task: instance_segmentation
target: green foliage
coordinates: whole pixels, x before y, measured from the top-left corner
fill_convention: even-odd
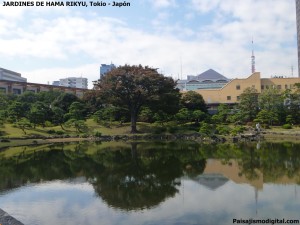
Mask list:
[[[228,122],[228,118],[230,114],[230,110],[228,105],[224,104],[220,104],[217,109],[217,114],[213,115],[212,118],[213,122],[216,123],[224,123]]]
[[[199,133],[203,135],[204,136],[211,136],[214,132],[214,126],[210,124],[205,122],[201,122],[200,124],[200,128]]]
[[[234,127],[231,131],[231,135],[235,136],[244,132],[246,129],[244,126],[238,125]]]
[[[180,109],[178,113],[175,115],[175,119],[176,118],[178,122],[183,123],[185,123],[189,121],[191,116],[189,110],[187,108],[183,108],[181,109]]]
[[[99,88],[99,92],[105,101],[106,104],[110,104],[128,109],[131,121],[131,132],[133,133],[137,132],[136,125],[137,119],[142,106],[146,106],[153,110],[161,110],[169,114],[173,113],[178,110],[178,105],[180,94],[178,89],[175,89],[176,84],[172,78],[166,77],[158,73],[156,69],[140,66],[134,66],[124,65],[126,66],[121,66],[109,72],[98,81],[99,82],[94,85]]]
[[[70,120],[66,122],[66,126],[69,127],[73,127],[75,128],[77,132],[87,132],[88,128],[86,124],[85,125],[85,121],[81,120],[71,119]]]
[[[154,121],[154,112],[148,107],[143,107],[142,106],[141,111],[139,115],[138,120],[142,122],[150,122],[150,123]]]
[[[80,120],[84,120],[86,115],[86,111],[85,106],[83,103],[76,101],[75,101],[69,106],[68,113],[64,115],[66,121],[67,120],[71,119]]]
[[[15,126],[23,131],[26,136],[26,129],[30,128],[31,126],[30,121],[26,118],[20,118],[16,123],[15,121]]]
[[[152,131],[156,134],[161,134],[167,131],[167,127],[158,125],[157,125],[155,126],[154,127],[154,131]]]
[[[217,133],[221,135],[227,135],[231,133],[231,128],[229,126],[225,125],[217,125],[216,128]]]
[[[281,127],[284,129],[292,129],[292,125],[290,124],[285,124]]]
[[[97,130],[94,134],[95,137],[101,137],[102,135],[102,133],[98,131]]]
[[[202,95],[194,91],[188,91],[188,92],[183,94],[180,102],[184,108],[188,108],[187,109],[192,111],[197,110],[199,110],[203,112],[207,112],[207,107],[203,98]]]
[[[257,118],[253,121],[258,122],[260,122],[258,123],[269,125],[273,125],[274,122],[278,122],[278,117],[276,113],[272,111],[269,111],[264,109],[262,110],[257,114]]]
[[[258,94],[256,89],[254,88],[246,88],[240,96],[240,102],[238,106],[240,119],[241,121],[246,122],[253,121],[253,119],[255,119],[258,112],[259,107],[258,102]]]

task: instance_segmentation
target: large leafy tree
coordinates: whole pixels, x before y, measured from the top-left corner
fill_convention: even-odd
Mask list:
[[[183,106],[184,107],[188,109],[188,110],[192,110],[192,111],[196,110],[200,110],[204,112],[207,112],[207,107],[203,98],[202,95],[194,91],[189,91],[184,94],[183,95],[180,102]]]
[[[255,119],[259,109],[258,100],[258,94],[256,89],[252,87],[253,88],[246,88],[243,92],[240,97],[240,102],[238,106],[239,111],[240,119],[245,122],[253,121]]]
[[[174,89],[176,84],[172,78],[166,77],[158,73],[156,69],[140,66],[134,66],[124,65],[126,66],[121,66],[111,71],[99,80],[95,85],[100,92],[107,104],[127,108],[130,114],[131,122],[131,132],[136,134],[137,130],[136,125],[138,116],[142,106],[146,106],[154,110],[162,110],[168,113],[175,113],[179,104],[180,93],[178,89]]]
[[[284,95],[281,94],[279,89],[271,88],[266,90],[265,90],[259,95],[258,100],[260,110],[263,111],[259,116],[262,118],[270,118],[268,123],[271,125],[275,122],[281,122],[281,123],[285,122],[285,116],[286,112],[284,105]]]

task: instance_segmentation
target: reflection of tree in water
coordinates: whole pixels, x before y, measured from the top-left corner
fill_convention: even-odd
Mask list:
[[[183,174],[184,165],[188,162],[181,161],[183,160],[180,156],[183,152],[181,151],[167,151],[156,146],[154,149],[150,149],[138,151],[137,148],[137,143],[132,143],[130,150],[116,152],[118,165],[113,165],[98,177],[97,181],[94,185],[96,191],[109,206],[127,210],[135,210],[147,208],[150,208],[157,205],[167,198],[172,197],[178,192],[177,186],[181,184],[179,179]],[[104,161],[106,157],[105,152],[102,156]],[[204,165],[202,169],[199,173],[203,173]],[[189,157],[195,162],[195,158]],[[185,152],[186,154],[192,152]]]
[[[134,143],[127,147],[110,147],[106,150],[102,148],[94,154],[87,154],[87,149],[86,145],[76,146],[72,151],[66,150],[63,146],[47,148],[46,150],[9,158],[3,158],[0,165],[0,190],[5,190],[24,185],[28,182],[34,183],[59,179],[62,180],[79,177],[84,177],[93,184],[95,190],[99,195],[108,205],[125,210],[135,210],[152,207],[173,196],[178,192],[179,178],[183,175],[186,165],[191,165],[194,173],[202,174],[205,164],[205,160],[199,153],[197,148],[187,150],[188,147],[180,145],[166,144],[138,144]]]

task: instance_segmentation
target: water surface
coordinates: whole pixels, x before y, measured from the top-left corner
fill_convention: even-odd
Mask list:
[[[79,143],[42,146],[10,148],[0,152],[0,207],[25,224],[36,225],[55,225],[82,224],[86,225],[107,224],[146,224],[233,224],[233,219],[283,219],[299,219],[300,205],[300,145],[290,143],[274,144],[268,143],[231,145],[232,144],[208,145],[201,145],[193,142],[153,143],[133,143],[111,142],[109,143]]]

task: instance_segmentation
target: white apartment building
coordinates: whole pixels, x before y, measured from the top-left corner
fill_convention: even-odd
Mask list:
[[[59,80],[59,86],[62,86],[76,88],[80,88],[87,89],[88,87],[88,80],[87,78],[77,77],[68,77]],[[54,85],[58,83],[55,80],[53,83]]]

